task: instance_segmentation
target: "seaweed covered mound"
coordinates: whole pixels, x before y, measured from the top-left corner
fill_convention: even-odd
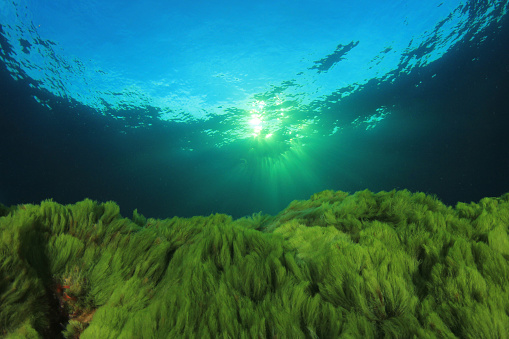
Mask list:
[[[292,338],[376,337],[503,338],[509,333],[509,194],[496,198],[486,198],[477,203],[458,203],[454,208],[446,206],[432,196],[401,191],[373,193],[365,190],[351,195],[343,192],[323,191],[304,201],[295,201],[275,217],[259,214],[235,220],[226,215],[158,220],[145,218],[135,210],[131,219],[122,217],[114,202],[99,203],[88,200],[65,206],[49,201],[2,210],[4,216],[0,217],[0,335],[9,338],[167,338],[171,337]]]

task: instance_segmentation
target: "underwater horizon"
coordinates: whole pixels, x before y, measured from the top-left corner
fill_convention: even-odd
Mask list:
[[[182,217],[223,213],[237,218],[259,212],[275,215],[295,200],[303,200],[320,191],[331,190],[349,192],[407,190],[434,195],[447,206],[500,196],[509,191],[509,24],[507,16],[509,1],[356,1],[258,1],[130,2],[16,1],[0,0],[0,175],[0,203],[7,205],[38,203],[48,198],[65,205],[86,199],[117,202],[123,215],[130,216],[133,210],[153,218]]]

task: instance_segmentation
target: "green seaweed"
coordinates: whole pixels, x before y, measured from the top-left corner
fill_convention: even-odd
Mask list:
[[[61,205],[48,199],[39,205],[27,204],[7,208],[0,205],[0,336],[8,338],[117,338],[220,337],[243,338],[412,338],[508,338],[509,327],[509,193],[497,198],[484,198],[478,203],[459,203],[454,207],[446,206],[433,196],[406,190],[374,193],[367,190],[353,194],[329,191],[314,194],[308,201],[295,201],[274,217],[258,213],[236,220],[227,215],[217,214],[206,217],[160,219],[146,218],[135,210],[131,219],[122,217],[115,202],[99,203],[88,199],[71,205]]]
[[[0,217],[5,216],[10,213],[10,209],[6,206],[0,203]]]

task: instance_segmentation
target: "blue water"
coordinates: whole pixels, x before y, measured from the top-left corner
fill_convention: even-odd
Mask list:
[[[4,151],[0,160],[0,203],[9,204],[36,202],[49,197],[66,204],[85,198],[117,201],[126,216],[136,207],[142,213],[153,217],[185,216],[223,212],[237,217],[260,211],[275,214],[293,199],[305,199],[324,188],[345,191],[407,189],[435,194],[448,205],[509,192],[508,121],[509,38],[507,21],[508,1],[276,1],[86,1],[0,1],[1,137]]]

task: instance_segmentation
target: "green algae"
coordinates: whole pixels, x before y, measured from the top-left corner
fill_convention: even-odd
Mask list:
[[[0,335],[9,338],[162,338],[174,337],[224,338],[376,338],[460,338],[464,337],[507,338],[509,331],[509,194],[496,198],[484,198],[478,203],[459,203],[454,207],[446,206],[434,197],[406,191],[377,192],[362,191],[351,195],[344,192],[325,191],[314,195],[308,201],[295,201],[275,217],[259,214],[237,220],[218,214],[207,217],[158,219],[146,218],[135,210],[132,219],[122,217],[118,206],[114,202],[99,203],[88,200],[64,206],[51,201],[2,209],[4,217],[0,217]]]

